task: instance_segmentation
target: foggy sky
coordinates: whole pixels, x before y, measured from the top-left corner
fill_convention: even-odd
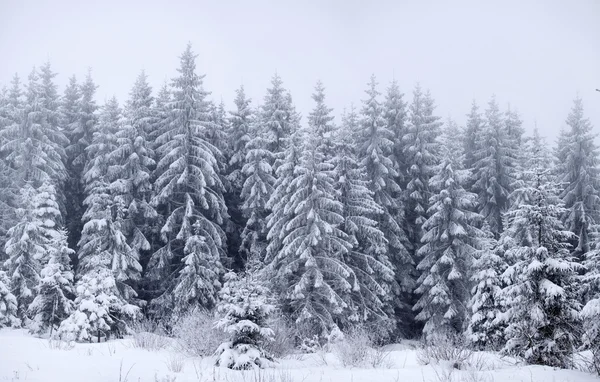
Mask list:
[[[254,103],[261,102],[274,72],[281,76],[305,122],[313,104],[311,96],[315,82],[320,78],[326,86],[327,101],[337,115],[352,102],[359,105],[371,73],[376,73],[382,93],[392,78],[397,79],[407,100],[411,100],[413,87],[417,82],[430,89],[438,105],[437,114],[445,119],[450,116],[463,125],[473,98],[484,108],[493,93],[503,109],[517,108],[528,130],[536,123],[542,134],[553,139],[561,128],[577,94],[583,98],[585,111],[598,132],[600,128],[600,93],[593,90],[600,87],[600,0],[549,1],[276,1],[257,0],[245,1],[139,1],[119,0],[85,1],[67,0],[43,1],[0,0],[0,86],[8,84],[16,71],[24,82],[32,67],[50,60],[56,73],[61,95],[68,76],[75,74],[82,80],[88,67],[92,67],[93,78],[99,86],[97,96],[98,104],[114,94],[123,103],[140,69],[145,69],[155,90],[166,80],[175,76],[180,56],[189,40],[198,56],[197,71],[206,74],[205,87],[216,101],[223,99],[230,109],[236,90],[243,83]]]

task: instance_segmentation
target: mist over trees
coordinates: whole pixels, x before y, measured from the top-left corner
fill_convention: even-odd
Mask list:
[[[97,106],[92,71],[82,81],[72,76],[61,95],[54,82],[55,74],[49,62],[33,69],[23,82],[17,75],[0,93],[0,327],[10,326],[81,341],[127,333],[129,325],[144,317],[166,322],[200,308],[223,314],[219,325],[231,331],[232,341],[220,349],[220,363],[235,365],[234,355],[249,347],[266,363],[269,359],[259,343],[271,337],[266,317],[278,313],[299,328],[300,337],[325,339],[333,332],[367,328],[383,343],[405,338],[462,338],[475,348],[492,348],[523,357],[530,363],[567,367],[573,350],[587,347],[599,353],[600,330],[599,151],[581,100],[575,99],[564,129],[554,145],[547,143],[537,130],[529,134],[515,109],[502,110],[493,96],[465,106],[466,126],[440,119],[431,89],[401,89],[395,81],[383,87],[373,75],[365,84],[364,97],[344,110],[338,122],[327,102],[327,84],[315,82],[312,112],[301,117],[282,78],[274,74],[262,100],[252,101],[240,86],[231,111],[212,101],[190,44],[181,55],[177,75],[159,89],[152,89],[144,72],[132,79],[130,97],[121,103],[114,97]],[[241,333],[251,326],[248,339]],[[241,307],[239,299],[251,301]]]

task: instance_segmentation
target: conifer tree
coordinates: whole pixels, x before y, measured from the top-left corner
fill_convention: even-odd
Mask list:
[[[392,132],[392,137],[393,147],[392,151],[394,164],[398,174],[396,181],[401,187],[406,187],[406,177],[408,172],[404,148],[403,138],[407,131],[408,120],[407,104],[403,99],[404,94],[400,92],[397,81],[393,80],[387,89],[385,101],[383,105],[383,116],[385,120],[387,129]]]
[[[439,335],[456,335],[462,333],[466,326],[469,315],[467,308],[470,292],[470,270],[476,250],[481,246],[479,239],[483,234],[475,227],[481,217],[472,211],[476,203],[476,195],[463,189],[463,185],[469,175],[466,170],[453,170],[453,161],[447,157],[435,170],[436,175],[429,179],[431,189],[437,191],[430,199],[431,206],[427,212],[430,216],[423,226],[424,234],[422,238],[423,245],[419,250],[418,254],[422,259],[416,268],[422,272],[418,281],[419,285],[415,292],[421,295],[414,308],[419,311],[416,319],[425,322],[423,333],[430,338]]]
[[[324,155],[324,161],[330,161],[334,154],[334,143],[333,141],[336,127],[333,122],[334,118],[331,114],[333,109],[328,107],[325,103],[325,88],[321,81],[318,81],[315,87],[312,97],[316,104],[313,109],[309,114],[308,119],[308,123],[312,131],[319,137],[319,141],[317,149]]]
[[[273,192],[273,186],[275,182],[271,165],[273,156],[267,149],[267,142],[255,125],[253,129],[252,137],[246,146],[247,155],[242,170],[245,179],[240,196],[243,202],[241,209],[243,214],[246,219],[246,223],[241,234],[241,244],[240,251],[246,260],[252,259],[261,261],[264,259],[267,242],[266,241],[266,219],[268,212],[266,205]]]
[[[0,270],[0,328],[7,327],[20,327],[20,320],[18,319],[17,304],[17,300],[10,290],[10,280],[4,271]]]
[[[512,186],[515,179],[516,152],[510,142],[506,127],[503,123],[495,98],[492,98],[486,111],[486,127],[480,134],[476,146],[474,170],[473,169],[475,183],[472,190],[479,195],[479,205],[480,213],[484,216],[496,238],[500,236],[504,229],[502,217],[509,207],[509,196],[512,191]]]
[[[598,213],[600,182],[598,164],[598,158],[599,152],[595,142],[595,134],[591,133],[592,127],[590,121],[584,117],[582,99],[576,98],[572,109],[566,122],[570,130],[565,134],[562,147],[559,147],[560,159],[565,161],[563,172],[559,174],[559,181],[567,186],[560,195],[565,205],[566,210],[562,218],[566,227],[575,234],[572,238],[573,251],[578,260],[582,262],[584,254],[591,249],[591,235],[598,220]]]
[[[51,103],[55,100],[46,100],[39,81],[39,77],[35,68],[29,76],[26,91],[26,99],[22,111],[22,120],[16,122],[1,131],[5,142],[0,149],[7,153],[6,160],[15,168],[17,176],[21,182],[31,182],[35,188],[45,182],[50,181],[59,183],[66,178],[66,172],[63,161],[64,153],[63,146],[66,140],[63,134],[56,125],[51,124],[56,116],[55,112],[46,108],[46,102]]]
[[[160,123],[165,126],[157,140],[160,145],[158,149],[159,160],[157,166],[156,192],[152,201],[158,212],[167,216],[160,235],[165,245],[152,255],[149,265],[153,270],[152,276],[161,282],[162,295],[155,300],[153,306],[164,313],[180,302],[186,306],[200,301],[187,301],[188,292],[182,286],[204,275],[189,273],[202,268],[203,264],[193,262],[208,262],[218,268],[209,270],[215,274],[221,274],[220,261],[225,249],[225,234],[220,226],[228,216],[223,197],[224,188],[219,173],[219,165],[215,157],[218,149],[205,140],[205,133],[212,125],[209,105],[205,99],[208,93],[202,87],[203,77],[195,73],[195,57],[189,44],[181,58],[180,75],[172,80],[173,96],[166,119]],[[216,289],[211,296],[203,296],[208,301],[215,301]],[[210,280],[202,280],[202,284],[207,284]]]
[[[509,280],[508,285],[502,290],[501,295],[507,306],[507,310],[500,316],[500,320],[508,325],[505,331],[507,342],[502,351],[524,357],[528,363],[547,365],[557,367],[569,367],[573,361],[571,355],[577,343],[578,310],[581,308],[576,296],[576,276],[581,266],[572,261],[569,251],[569,241],[573,234],[564,229],[559,219],[565,209],[558,196],[559,190],[557,184],[547,177],[546,171],[534,169],[534,175],[537,180],[536,185],[528,187],[530,204],[523,204],[507,213],[510,233],[515,245],[508,249],[506,255],[512,263],[502,275]]]
[[[123,233],[132,252],[131,257],[140,261],[143,253],[148,252],[151,248],[149,240],[152,234],[150,230],[157,216],[156,212],[149,202],[151,197],[152,186],[151,181],[152,169],[155,165],[153,158],[154,154],[147,139],[147,132],[151,130],[153,119],[151,88],[148,84],[146,75],[143,71],[138,77],[130,93],[130,98],[126,106],[124,124],[114,131],[115,145],[107,155],[110,166],[107,181],[111,181],[110,190],[114,197],[118,229]],[[140,275],[136,272],[132,278],[137,281]]]
[[[31,326],[31,330],[40,336],[49,330],[51,338],[54,329],[59,327],[61,322],[67,318],[71,313],[73,308],[74,290],[73,285],[74,278],[72,269],[70,263],[70,256],[73,251],[67,246],[67,236],[65,231],[56,231],[57,235],[50,240],[48,244],[48,262],[45,264],[40,273],[40,282],[37,288],[37,295],[28,309],[33,317]]]
[[[439,160],[439,144],[436,139],[440,134],[440,126],[439,117],[433,115],[434,109],[434,103],[429,92],[423,94],[422,90],[418,84],[413,93],[413,101],[409,107],[410,113],[410,118],[407,131],[403,138],[404,150],[408,172],[407,177],[405,215],[408,225],[407,231],[410,240],[414,247],[414,255],[418,253],[422,235],[422,226],[428,218],[427,212],[431,192],[429,188],[429,179],[433,174],[432,170]]]
[[[480,141],[480,136],[484,130],[485,126],[485,122],[482,117],[477,104],[475,100],[473,100],[470,113],[467,116],[467,122],[465,130],[464,145],[464,151],[465,155],[464,162],[464,167],[467,169],[474,169],[477,161],[477,152],[481,149],[477,146]]]
[[[373,75],[366,91],[368,97],[363,102],[363,107],[361,113],[360,132],[357,138],[358,150],[358,156],[366,175],[366,179],[369,183],[373,198],[383,211],[377,218],[377,222],[380,229],[384,234],[388,244],[388,256],[396,271],[396,280],[403,293],[412,294],[414,287],[414,263],[408,251],[410,244],[402,225],[403,215],[403,206],[400,199],[400,188],[396,181],[398,174],[391,158],[393,146],[392,133],[386,126],[381,114],[382,110],[378,100],[379,93],[376,88],[377,82]],[[410,311],[408,297],[403,295],[397,301],[397,308],[405,312]],[[400,314],[404,322],[411,319],[404,314]]]
[[[217,358],[216,365],[236,370],[247,370],[257,367],[262,368],[269,367],[274,359],[264,349],[265,343],[271,340],[274,333],[267,325],[268,316],[276,309],[270,302],[268,296],[268,290],[257,280],[255,275],[248,274],[240,277],[231,271],[225,275],[225,283],[219,294],[221,299],[216,309],[221,316],[216,326],[230,335],[230,340],[220,345],[216,352]]]
[[[274,210],[275,216],[292,215],[281,227],[283,231],[275,231],[281,240],[282,247],[280,251],[275,252],[268,263],[274,279],[283,294],[284,309],[299,323],[305,324],[316,334],[323,335],[335,327],[335,323],[348,320],[344,313],[349,306],[349,294],[352,289],[358,287],[354,273],[343,261],[343,256],[347,254],[351,246],[347,236],[339,227],[343,223],[342,206],[336,198],[330,164],[323,161],[323,155],[317,148],[318,144],[315,132],[304,132],[303,152],[299,164],[294,171],[295,176],[286,191],[292,191],[286,204],[274,208],[283,208],[283,213]],[[285,162],[280,169],[289,163]]]
[[[392,301],[397,298],[399,288],[394,277],[394,269],[387,255],[387,245],[384,234],[378,227],[377,218],[383,211],[373,199],[373,194],[369,189],[364,170],[358,161],[354,143],[357,126],[357,116],[353,109],[349,113],[344,115],[341,127],[335,132],[335,157],[333,158],[335,187],[338,199],[342,206],[344,222],[342,227],[353,247],[344,257],[344,261],[353,271],[357,278],[358,288],[351,290],[352,301],[351,310],[353,314],[352,320],[361,323],[367,322],[372,323],[384,331],[390,327],[385,324],[390,322],[394,314]]]
[[[234,111],[230,111],[229,122],[229,129],[227,133],[228,149],[229,154],[227,157],[228,162],[227,177],[229,188],[224,196],[230,218],[230,225],[227,230],[227,239],[229,256],[234,259],[233,264],[233,269],[241,269],[244,264],[243,254],[240,251],[242,241],[240,236],[246,221],[241,207],[243,203],[241,195],[243,186],[246,178],[242,170],[246,162],[247,151],[246,146],[252,138],[252,129],[256,132],[258,127],[255,123],[255,114],[250,105],[252,101],[246,97],[243,85],[236,92],[236,96],[234,103],[236,107]]]
[[[488,225],[484,222],[482,243],[481,247],[475,254],[472,266],[471,275],[472,286],[469,306],[471,310],[470,320],[466,331],[467,339],[474,347],[483,350],[488,349],[499,350],[504,343],[504,325],[497,319],[504,309],[500,293],[505,284],[502,276],[508,265],[505,258],[505,250],[509,241],[504,235],[499,242],[496,241]]]

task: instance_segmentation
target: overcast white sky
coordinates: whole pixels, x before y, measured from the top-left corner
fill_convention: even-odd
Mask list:
[[[444,118],[451,116],[462,124],[474,98],[484,105],[494,92],[503,109],[508,105],[518,108],[527,127],[531,129],[535,121],[544,135],[554,137],[566,118],[573,98],[578,91],[596,131],[600,131],[600,93],[593,90],[600,87],[600,0],[492,1],[269,1],[263,0],[241,1],[151,1],[110,0],[94,1],[66,0],[45,1],[0,0],[0,84],[7,84],[16,71],[25,78],[34,65],[39,65],[49,58],[59,75],[58,82],[62,89],[71,73],[83,78],[87,67],[92,67],[94,80],[99,84],[98,102],[115,94],[122,103],[140,70],[145,69],[155,88],[174,75],[179,62],[178,57],[190,40],[198,56],[199,72],[206,74],[205,86],[217,101],[222,97],[228,106],[232,105],[235,90],[242,82],[255,101],[261,101],[273,73],[277,71],[292,94],[298,109],[306,116],[312,106],[311,93],[317,79],[322,79],[327,89],[328,102],[338,115],[342,108],[363,98],[363,91],[371,73],[376,73],[382,92],[394,75],[409,100],[416,81],[431,89],[438,106],[438,114]]]

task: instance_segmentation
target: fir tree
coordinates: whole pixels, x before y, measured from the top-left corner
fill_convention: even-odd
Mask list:
[[[480,143],[480,136],[483,132],[485,127],[485,123],[479,111],[479,107],[476,102],[473,100],[470,113],[467,116],[467,122],[465,130],[464,145],[464,151],[465,155],[464,162],[464,167],[467,169],[474,169],[477,161],[477,154],[480,149],[478,145]]]
[[[344,219],[343,230],[348,236],[348,241],[352,244],[352,248],[344,257],[344,261],[353,271],[357,278],[358,288],[352,290],[351,320],[360,323],[369,322],[379,325],[388,323],[394,315],[391,303],[395,298],[399,288],[395,280],[393,267],[387,255],[387,245],[384,234],[378,227],[377,218],[383,211],[373,199],[373,194],[369,189],[364,170],[358,161],[354,143],[357,125],[357,115],[352,109],[349,114],[343,116],[343,122],[341,128],[337,130],[335,137],[336,147],[336,154],[332,161],[335,167],[333,172],[338,199],[342,206],[342,215]]]
[[[20,321],[18,318],[18,310],[17,312],[18,303],[16,297],[10,292],[10,280],[4,271],[0,270],[0,328],[5,327],[20,327]]]
[[[393,80],[387,90],[385,101],[383,105],[383,116],[385,120],[387,129],[392,132],[392,141],[394,144],[392,150],[394,165],[399,174],[395,182],[405,188],[405,179],[408,172],[404,148],[403,136],[407,133],[408,121],[407,103],[403,99],[404,94],[400,92],[397,81]]]
[[[157,140],[160,145],[158,149],[159,160],[157,166],[156,192],[152,201],[158,211],[167,217],[161,231],[161,236],[165,246],[156,251],[151,257],[149,265],[153,270],[152,276],[161,282],[162,295],[154,301],[154,306],[164,312],[173,307],[180,301],[185,301],[186,295],[175,294],[174,291],[187,292],[177,285],[184,285],[191,269],[201,269],[189,263],[200,257],[189,255],[200,251],[216,265],[224,253],[225,239],[221,225],[228,216],[223,197],[224,188],[219,173],[219,166],[215,157],[218,149],[206,141],[204,134],[211,124],[208,104],[205,99],[208,93],[203,89],[202,83],[203,77],[195,73],[195,57],[189,44],[181,57],[181,66],[178,70],[180,75],[172,81],[173,99],[169,106],[169,113],[161,123],[164,128]],[[217,274],[222,273],[221,269],[210,270]],[[201,247],[195,244],[202,242]],[[206,301],[214,300],[215,296]]]
[[[35,333],[39,335],[46,333],[49,328],[51,338],[54,329],[59,327],[60,323],[64,320],[71,314],[73,307],[74,290],[73,285],[73,272],[70,263],[70,256],[73,251],[67,246],[67,236],[65,231],[57,231],[57,235],[48,244],[48,261],[40,273],[40,282],[37,288],[37,294],[31,305],[29,306],[29,310],[33,316],[31,330]]]
[[[500,236],[504,229],[502,217],[509,207],[509,197],[515,177],[515,171],[516,153],[510,143],[510,138],[504,125],[495,98],[492,98],[486,111],[486,127],[480,134],[476,143],[475,162],[473,171],[475,183],[473,189],[479,196],[479,203],[480,213],[484,216],[496,238]]]
[[[281,250],[274,253],[268,264],[275,282],[281,288],[285,311],[291,314],[297,323],[305,324],[316,334],[322,335],[333,328],[336,322],[347,320],[344,314],[349,306],[348,294],[352,289],[358,287],[354,273],[343,261],[343,256],[347,254],[351,246],[346,235],[339,227],[343,223],[342,206],[336,198],[330,164],[323,161],[323,155],[317,148],[316,132],[312,132],[310,137],[304,134],[305,138],[300,162],[294,171],[295,176],[288,186],[289,198],[284,205],[277,205],[273,208],[283,208],[282,212],[274,210],[275,216],[287,217],[280,231],[272,231],[281,222],[277,222],[271,227],[271,231],[280,237],[282,246]],[[290,162],[286,162],[279,169],[283,168]]]
[[[224,196],[230,218],[230,226],[227,231],[227,239],[229,256],[234,259],[233,266],[236,269],[241,269],[244,264],[244,258],[240,250],[242,240],[240,236],[246,221],[241,207],[243,203],[241,195],[243,186],[246,178],[242,170],[246,162],[247,151],[246,146],[252,138],[252,129],[256,135],[257,126],[255,123],[255,115],[250,105],[252,101],[246,97],[243,85],[236,92],[236,97],[234,101],[236,109],[230,112],[229,122],[229,129],[227,139],[229,145],[228,150],[228,164],[227,177],[229,188]]]
[[[412,293],[414,286],[414,264],[407,248],[410,244],[402,226],[403,220],[403,206],[400,199],[400,188],[396,182],[398,175],[391,158],[393,146],[392,133],[386,126],[381,114],[382,110],[378,100],[379,93],[376,88],[377,82],[373,75],[366,91],[368,98],[363,101],[362,117],[360,124],[361,131],[357,138],[359,160],[364,170],[375,202],[380,206],[383,212],[377,216],[377,222],[380,229],[384,234],[388,244],[388,256],[396,271],[396,280],[401,289],[400,291],[407,294]],[[412,317],[407,317],[406,311],[410,312],[408,296],[401,295],[396,301],[397,305],[398,313],[402,318],[402,325],[407,325]]]
[[[0,149],[8,154],[5,159],[15,168],[18,178],[23,182],[32,182],[33,186],[37,188],[42,182],[50,181],[59,183],[66,178],[66,172],[63,161],[64,153],[63,146],[66,140],[63,134],[56,125],[51,124],[56,118],[56,112],[46,108],[46,102],[50,103],[55,101],[45,99],[44,88],[40,87],[38,73],[34,68],[29,77],[26,92],[26,100],[22,112],[22,120],[12,124],[2,131],[5,142]]]
[[[599,191],[600,187],[598,160],[599,151],[595,143],[595,134],[591,133],[592,127],[588,119],[584,118],[582,99],[576,98],[572,109],[566,122],[571,130],[564,136],[563,146],[559,147],[560,153],[560,159],[565,161],[563,172],[559,174],[559,181],[567,186],[560,195],[565,205],[566,210],[562,218],[566,227],[577,236],[572,236],[572,242],[574,253],[578,260],[583,260],[584,254],[590,250],[591,239],[590,235],[593,231],[598,219]]]
[[[506,254],[512,263],[502,275],[510,281],[500,294],[508,306],[499,319],[508,325],[505,331],[507,342],[502,351],[524,357],[528,363],[562,367],[570,367],[572,360],[571,356],[577,342],[576,330],[580,305],[576,297],[575,277],[581,265],[573,262],[569,252],[569,241],[573,234],[564,230],[559,218],[565,210],[558,197],[559,189],[547,176],[545,172],[534,168],[537,181],[534,187],[528,187],[527,192],[531,193],[531,204],[523,204],[508,213],[510,235],[514,240],[514,246],[508,249]]]
[[[425,322],[423,332],[428,337],[434,337],[438,334],[455,335],[462,333],[466,326],[469,315],[467,308],[470,292],[469,272],[474,254],[480,245],[479,239],[483,234],[475,227],[481,217],[472,211],[476,203],[476,195],[465,190],[462,186],[469,176],[467,171],[453,169],[452,160],[447,157],[436,169],[436,175],[429,180],[430,187],[438,192],[431,197],[431,206],[427,212],[430,216],[423,226],[424,234],[422,239],[423,245],[419,250],[418,254],[422,259],[416,268],[422,273],[418,281],[419,285],[415,292],[422,295],[413,309],[420,311],[416,319]]]
[[[285,150],[288,137],[292,134],[295,129],[297,122],[294,110],[291,101],[291,97],[283,87],[283,82],[276,73],[272,78],[271,83],[271,88],[267,89],[267,93],[265,96],[260,115],[260,122],[266,134],[266,139],[268,143],[266,149],[275,155],[274,160],[281,159]],[[277,170],[277,165],[274,161],[273,166]]]
[[[143,71],[138,77],[130,93],[130,97],[125,110],[125,123],[114,132],[116,144],[107,155],[110,166],[107,180],[111,182],[110,190],[114,197],[118,227],[125,237],[132,252],[131,257],[140,261],[142,254],[147,252],[151,249],[150,240],[152,224],[156,219],[157,213],[149,203],[152,189],[151,179],[152,169],[155,164],[153,159],[154,155],[147,140],[147,132],[151,130],[153,114],[152,108],[153,100],[146,76]],[[130,276],[135,280],[139,280],[139,274],[136,272]],[[121,122],[115,119],[115,123]]]
[[[405,214],[408,225],[409,238],[414,247],[414,254],[418,253],[422,235],[422,226],[428,218],[427,213],[428,205],[431,194],[429,187],[429,179],[433,174],[433,168],[439,160],[439,143],[435,140],[440,134],[440,118],[433,115],[434,109],[434,103],[429,92],[424,94],[418,84],[413,93],[413,100],[409,108],[411,114],[407,131],[403,138],[404,152],[408,169],[406,191],[406,197]]]
[[[256,367],[263,368],[271,366],[273,359],[264,349],[265,343],[271,340],[274,333],[267,325],[267,319],[275,308],[268,299],[268,290],[254,276],[249,274],[241,277],[230,271],[225,276],[226,281],[220,293],[220,301],[217,307],[218,313],[222,316],[216,325],[231,336],[230,340],[220,345],[216,352],[217,358],[216,365],[236,370],[248,370]]]
[[[312,98],[316,104],[312,111],[309,114],[308,119],[308,123],[312,131],[316,134],[319,139],[318,147],[317,148],[324,156],[324,161],[330,161],[334,154],[334,143],[333,141],[336,127],[333,123],[334,118],[331,114],[333,109],[328,107],[325,103],[325,88],[320,80],[318,81],[315,88]]]

